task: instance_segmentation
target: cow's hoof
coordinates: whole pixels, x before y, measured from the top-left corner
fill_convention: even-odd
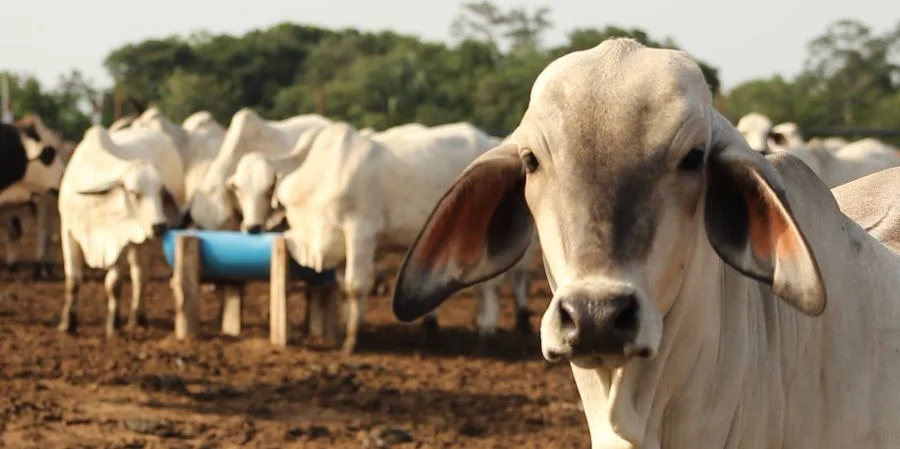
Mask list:
[[[422,326],[424,331],[426,344],[431,347],[439,347],[441,342],[440,333],[440,327],[436,318],[430,317],[423,318]]]
[[[147,327],[149,323],[146,313],[138,313],[130,317],[129,324],[133,326]]]
[[[473,351],[473,355],[478,356],[488,356],[492,354],[497,342],[496,334],[492,333],[480,334],[477,340]]]
[[[32,280],[46,280],[52,278],[52,272],[49,264],[45,264],[39,263],[34,266],[31,276]]]
[[[530,321],[530,310],[521,310],[517,312],[516,331],[518,333],[521,335],[528,336],[534,335],[535,333]]]
[[[341,353],[346,356],[354,354],[356,350],[356,340],[346,339],[341,348]]]
[[[121,320],[117,314],[107,318],[105,327],[105,331],[107,338],[113,338],[118,336],[118,332],[121,327]]]
[[[57,329],[58,331],[72,335],[77,334],[77,319],[76,315],[72,314],[68,318],[64,319],[58,324]]]

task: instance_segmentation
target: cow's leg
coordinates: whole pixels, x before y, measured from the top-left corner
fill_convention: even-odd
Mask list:
[[[145,245],[132,245],[128,251],[128,261],[132,286],[132,300],[128,323],[128,328],[133,329],[139,326],[146,326],[148,322],[146,314],[146,308],[143,300],[150,273],[150,263],[148,251]]]
[[[52,274],[49,263],[48,256],[49,243],[51,231],[50,230],[52,222],[50,216],[52,203],[50,195],[43,195],[36,200],[36,219],[37,237],[34,267],[32,273],[32,279],[38,279],[49,278]]]
[[[430,346],[438,346],[440,342],[440,327],[436,309],[424,315],[422,319],[422,326],[425,337],[426,344]]]
[[[119,300],[121,296],[122,288],[121,272],[123,267],[121,263],[116,263],[107,271],[104,284],[107,295],[107,317],[105,326],[105,330],[107,338],[111,338],[116,336],[120,327],[119,306]]]
[[[58,329],[63,332],[74,333],[77,331],[77,315],[76,311],[77,303],[77,297],[81,283],[83,282],[83,265],[84,263],[82,251],[79,245],[64,228],[61,232],[62,253],[65,276],[65,300]]]
[[[354,352],[357,341],[359,328],[364,316],[365,301],[372,287],[373,281],[376,242],[372,230],[366,229],[365,224],[358,224],[354,223],[345,227],[346,249],[346,264],[343,289],[346,297],[346,333],[344,337],[343,352],[347,354]]]
[[[496,335],[496,329],[499,316],[499,306],[500,301],[499,292],[504,276],[502,275],[483,282],[475,286],[476,302],[476,308],[475,323],[478,330],[478,342],[476,348],[476,353],[484,353],[490,348]]]
[[[305,288],[305,310],[304,319],[301,328],[301,334],[306,337],[311,336],[311,318],[313,306],[312,305],[316,292],[316,286],[307,284]]]
[[[4,231],[6,244],[6,261],[9,272],[14,273],[18,272],[19,266],[19,259],[18,255],[19,245],[23,232],[21,221],[18,215],[13,214],[8,220],[4,227]]]
[[[307,296],[306,319],[304,323],[305,331],[311,337],[315,339],[330,339],[337,340],[339,334],[343,334],[337,328],[340,324],[338,318],[334,314],[330,313],[330,309],[335,307],[327,302],[335,299],[329,296],[329,292],[326,285],[310,284],[307,288]]]
[[[529,295],[530,279],[527,267],[515,267],[512,272],[514,295],[516,306],[516,329],[519,334],[530,336],[535,334],[530,322],[530,317],[531,313],[528,305]]]

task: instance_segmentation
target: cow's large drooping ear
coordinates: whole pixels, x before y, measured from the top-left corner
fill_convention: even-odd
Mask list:
[[[407,253],[396,280],[393,307],[394,314],[400,321],[412,321],[435,309],[448,297],[457,291],[500,274],[515,264],[524,254],[534,234],[534,223],[524,197],[525,179],[522,164],[515,146],[508,145],[493,149],[479,157],[466,168],[433,210],[420,234]]]
[[[91,186],[82,188],[77,190],[77,193],[87,195],[100,195],[105,194],[118,187],[122,187],[123,185],[120,179],[115,178],[105,181],[99,182]]]
[[[775,294],[805,314],[816,317],[823,312],[826,304],[825,288],[816,258],[792,211],[781,177],[771,163],[762,155],[751,150],[749,146],[718,112],[712,111],[713,130],[710,152],[708,156],[705,219],[708,238],[714,249],[725,262],[747,276],[772,285]]]

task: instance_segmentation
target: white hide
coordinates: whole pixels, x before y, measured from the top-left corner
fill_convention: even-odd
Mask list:
[[[226,185],[243,217],[241,224],[241,230],[245,232],[255,228],[262,230],[265,226],[272,210],[277,204],[273,197],[278,184],[287,174],[297,169],[305,160],[315,138],[323,128],[319,127],[304,132],[289,153],[278,155],[273,155],[255,151],[245,154],[240,158],[233,174],[227,178]]]
[[[26,151],[28,161],[25,174],[23,178],[20,182],[20,186],[34,193],[45,193],[52,189],[58,189],[65,169],[63,162],[55,145],[46,141],[37,142],[21,133],[22,138],[21,141]],[[45,164],[40,158],[44,148],[49,145],[54,148],[56,154],[49,164]]]
[[[426,126],[418,123],[407,123],[409,124],[400,125],[375,133],[368,135],[370,138],[384,142],[389,141],[395,138],[400,138],[430,129]],[[360,132],[360,136],[364,134]]]
[[[188,117],[180,126],[169,120],[156,107],[151,107],[133,121],[131,127],[151,129],[166,133],[169,137],[173,141],[183,163],[185,198],[189,201],[200,186],[210,165],[215,158],[224,139],[224,130],[207,111],[199,111]]]
[[[388,143],[360,136],[348,123],[336,123],[321,130],[313,143],[305,162],[296,170],[287,175],[276,189],[276,200],[283,205],[290,228],[285,234],[291,256],[299,263],[319,271],[328,268],[343,268],[342,286],[348,299],[347,331],[344,342],[344,352],[351,352],[355,346],[358,327],[363,317],[366,298],[373,285],[376,258],[390,251],[402,251],[413,243],[435,204],[464,168],[474,159],[497,144],[498,140],[465,122],[437,126]],[[479,305],[479,324],[496,321],[496,302],[488,298]],[[484,288],[491,289],[504,279],[499,279]],[[493,326],[487,325],[480,329],[491,333]]]
[[[767,150],[769,146],[768,141],[769,133],[772,129],[772,123],[770,119],[764,115],[754,112],[746,115],[741,118],[736,125],[739,132],[744,136],[751,148],[755,151],[763,152]]]
[[[116,120],[109,126],[108,131],[112,132],[123,129],[128,128],[137,117],[133,114],[129,114],[122,117]]]
[[[289,152],[305,131],[323,127],[332,122],[328,119],[316,114],[301,115],[279,121],[265,121],[249,108],[243,108],[235,114],[226,133],[220,150],[210,165],[200,186],[191,199],[190,210],[193,221],[200,227],[206,229],[218,229],[232,226],[235,219],[233,212],[234,206],[226,188],[226,180],[234,171],[240,159],[245,154],[256,150],[267,155],[279,155]]]
[[[242,156],[233,175],[228,178],[226,185],[233,195],[242,214],[241,230],[245,232],[258,226],[260,230],[272,210],[272,196],[280,175],[273,164],[268,160],[264,154],[257,152],[252,152]]]
[[[876,139],[865,139],[841,146],[843,139],[835,138],[812,142],[812,146],[805,144],[797,123],[787,122],[771,127],[771,120],[760,114],[752,113],[743,117],[736,126],[751,147],[755,151],[786,152],[802,160],[828,187],[832,188],[884,169],[900,165],[900,153]]]
[[[184,203],[183,173],[179,156],[168,136],[157,131],[137,128],[122,129],[112,135],[100,126],[93,126],[88,130],[71,159],[60,189],[60,218],[62,235],[67,235],[80,247],[85,264],[93,268],[110,268],[118,261],[124,249],[130,244],[141,244],[153,237],[152,226],[160,222],[172,223],[177,218],[165,213],[163,188],[168,191],[177,206]],[[64,253],[76,250],[71,247],[64,247]],[[104,194],[88,194],[103,191],[109,191]],[[137,192],[141,197],[134,197],[131,192]]]
[[[885,169],[900,165],[900,153],[894,148],[874,138],[866,138],[846,145],[831,153],[835,161],[828,172],[826,184],[830,187],[835,187]]]
[[[360,137],[351,126],[341,123],[326,128],[319,133],[304,164],[285,178],[277,190],[277,199],[285,208],[291,230],[287,234],[292,255],[300,263],[318,270],[337,266],[345,256],[345,240],[363,239],[374,245],[377,236],[378,246],[407,246],[414,240],[433,206],[462,170],[476,157],[492,147],[493,139],[468,123],[440,125],[388,145]]]

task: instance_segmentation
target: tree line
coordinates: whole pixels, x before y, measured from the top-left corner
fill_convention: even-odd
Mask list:
[[[196,110],[208,110],[224,125],[240,107],[251,107],[267,118],[276,119],[317,111],[318,105],[329,118],[346,120],[356,126],[380,129],[413,121],[429,125],[466,120],[496,135],[504,135],[514,128],[526,108],[533,79],[553,59],[571,51],[589,48],[610,37],[628,36],[653,47],[679,48],[671,38],[654,39],[645,30],[614,27],[572,29],[564,46],[547,47],[541,37],[553,26],[550,8],[513,7],[505,10],[488,1],[464,3],[451,28],[454,44],[430,42],[390,31],[364,32],[354,29],[333,30],[286,22],[239,36],[201,32],[128,44],[110,52],[103,64],[116,83],[116,95],[110,90],[97,107],[106,126],[114,120],[114,98],[123,98],[120,114],[133,113],[154,104],[177,122]],[[745,82],[728,92],[721,92],[718,69],[711,62],[699,61],[719,109],[734,121],[751,110],[767,114],[774,122],[795,121],[804,129],[827,127],[871,127],[900,129],[900,21],[894,29],[878,35],[863,23],[841,19],[809,43],[803,71],[792,79],[780,75]],[[91,122],[84,109],[100,92],[77,71],[70,71],[52,90],[24,74],[10,74],[14,115],[36,113],[67,138],[77,141]],[[320,90],[325,104],[316,104]]]

